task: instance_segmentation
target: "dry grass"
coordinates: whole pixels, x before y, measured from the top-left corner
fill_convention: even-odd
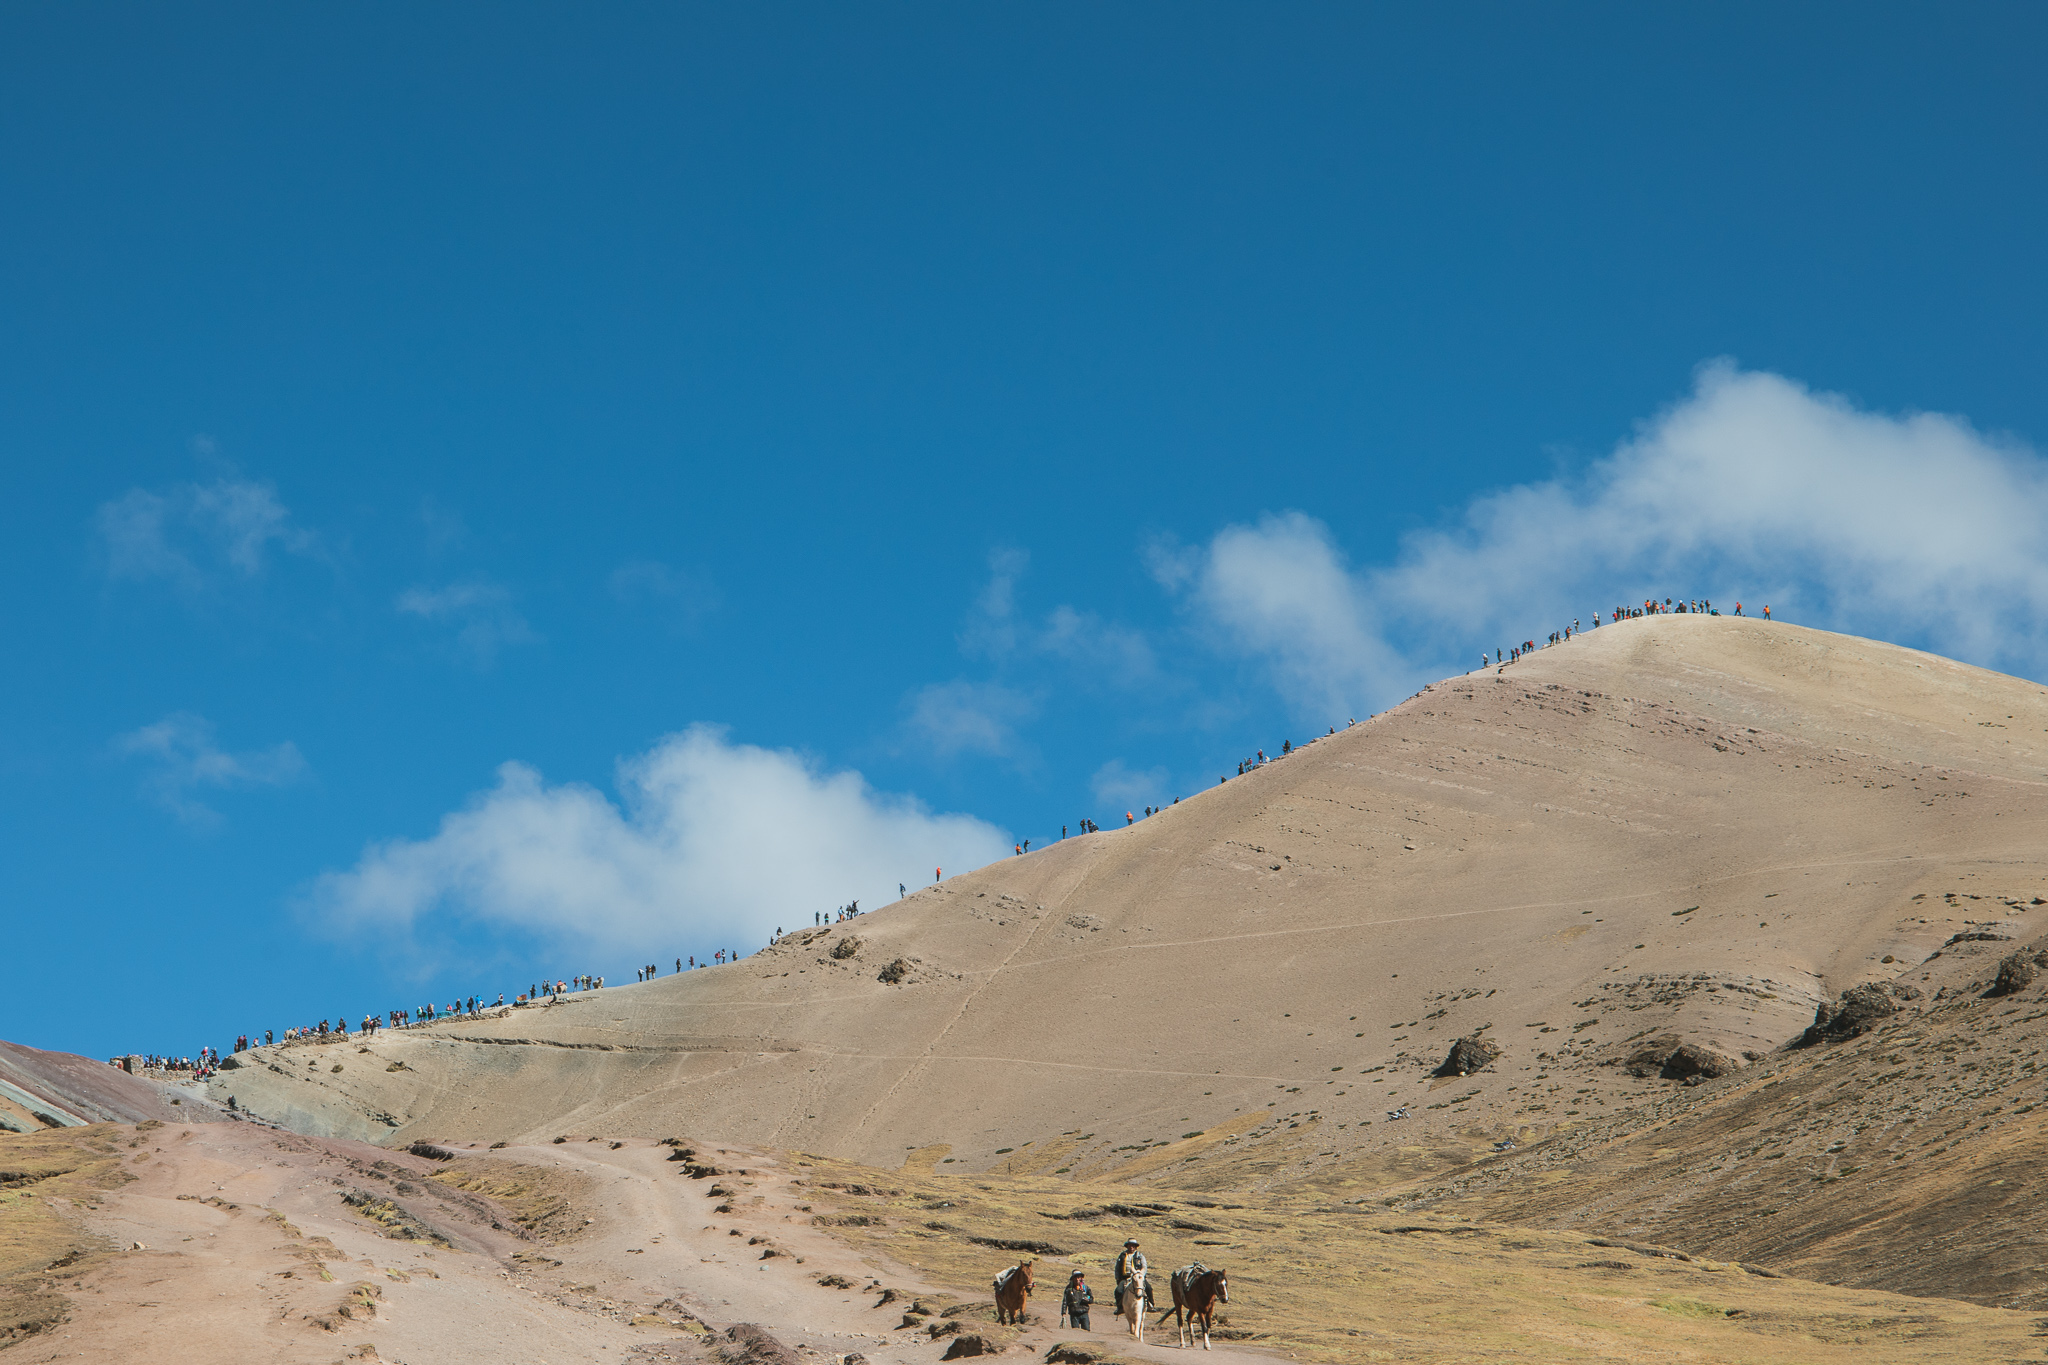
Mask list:
[[[816,1198],[837,1203],[829,1227],[851,1244],[885,1254],[964,1296],[985,1297],[990,1276],[1017,1258],[975,1240],[1051,1242],[1061,1254],[1039,1256],[1037,1317],[1056,1320],[1056,1292],[1070,1267],[1086,1270],[1105,1301],[1113,1259],[1125,1236],[1139,1236],[1157,1277],[1195,1259],[1230,1272],[1232,1302],[1219,1319],[1218,1337],[1317,1361],[1447,1361],[1504,1356],[1539,1361],[1850,1362],[2011,1359],[2041,1351],[2032,1317],[2020,1313],[1752,1274],[1734,1263],[1652,1255],[1622,1246],[1592,1246],[1584,1235],[1389,1213],[1377,1204],[1319,1203],[1312,1194],[1264,1194],[1254,1201],[1034,1177],[942,1176],[921,1162],[893,1174],[808,1155],[810,1184],[863,1185],[879,1192],[865,1197],[820,1188]],[[1119,1337],[1098,1332],[1095,1340],[1112,1352]],[[875,1221],[866,1226],[837,1220],[862,1213]]]
[[[95,1203],[100,1193],[129,1179],[120,1167],[129,1130],[109,1123],[83,1127],[0,1135],[0,1348],[21,1340],[62,1321],[67,1305],[62,1288],[113,1250],[112,1246],[82,1230],[76,1211]]]
[[[466,1158],[455,1161],[429,1178],[487,1198],[500,1205],[518,1226],[531,1235],[548,1242],[563,1240],[582,1229],[582,1217],[574,1213],[575,1203],[587,1187],[587,1180],[573,1172],[495,1159]]]

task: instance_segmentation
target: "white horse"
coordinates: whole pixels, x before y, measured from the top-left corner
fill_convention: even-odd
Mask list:
[[[1118,1312],[1129,1319],[1131,1334],[1138,1344],[1144,1344],[1145,1315],[1148,1300],[1145,1271],[1140,1270],[1127,1279],[1119,1292]]]

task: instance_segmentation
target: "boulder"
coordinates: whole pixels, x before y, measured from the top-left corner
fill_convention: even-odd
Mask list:
[[[1896,982],[1868,982],[1849,988],[1834,1001],[1824,1001],[1817,1007],[1815,1021],[1791,1046],[1805,1047],[1824,1042],[1840,1042],[1860,1036],[1881,1021],[1900,1012],[1905,1002],[1920,998],[1917,988]]]
[[[911,975],[912,965],[910,961],[899,957],[884,966],[878,974],[878,980],[891,984],[901,983]]]
[[[830,955],[833,959],[844,961],[857,955],[863,945],[863,940],[849,934],[833,945]]]
[[[1480,1036],[1474,1035],[1456,1039],[1445,1060],[1432,1074],[1442,1077],[1466,1076],[1486,1068],[1500,1055],[1501,1049]]]

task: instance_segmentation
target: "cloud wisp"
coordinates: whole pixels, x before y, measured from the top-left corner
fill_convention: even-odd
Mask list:
[[[2037,529],[2048,522],[2048,464],[2026,447],[1985,436],[1954,415],[1873,413],[1778,376],[1718,363],[1702,367],[1693,391],[1579,476],[1516,486],[1475,500],[1452,525],[1405,538],[1390,564],[1353,566],[1322,522],[1295,511],[1224,529],[1199,549],[1158,548],[1152,571],[1221,649],[1257,661],[1302,714],[1318,720],[1384,704],[1434,676],[1476,665],[1478,655],[1646,597],[1709,596],[1719,605],[1774,603],[1781,616],[1879,638],[1912,640],[1983,665],[2039,669],[2048,658],[2048,549]]]
[[[189,713],[175,713],[155,723],[116,737],[112,748],[121,755],[145,761],[151,766],[142,788],[152,800],[188,824],[207,828],[221,823],[220,813],[197,797],[198,792],[285,785],[301,779],[308,768],[298,748],[288,741],[268,749],[233,753],[221,749],[215,739],[215,727],[204,717]]]
[[[94,529],[106,573],[112,581],[166,579],[190,591],[223,574],[253,578],[264,572],[272,550],[309,557],[319,553],[318,537],[296,524],[272,484],[228,474],[208,482],[180,485],[162,493],[138,487],[101,505],[94,514]]]
[[[435,587],[415,586],[400,593],[394,605],[399,613],[448,628],[457,647],[481,666],[489,667],[505,646],[536,642],[538,637],[516,607],[511,591],[502,585],[480,578]]]
[[[550,785],[533,768],[515,762],[500,766],[496,785],[446,817],[431,838],[373,843],[350,870],[325,874],[307,892],[307,906],[319,922],[411,933],[450,919],[529,933],[554,942],[670,956],[724,947],[756,949],[773,929],[810,925],[811,915],[857,899],[868,909],[895,899],[898,883],[921,885],[940,867],[964,872],[1010,852],[1009,834],[970,816],[932,813],[910,798],[876,792],[855,771],[826,772],[793,752],[735,744],[717,727],[695,726],[618,765],[617,801],[581,782]]]
[[[707,577],[652,560],[636,560],[621,565],[608,576],[607,585],[610,595],[622,605],[652,609],[676,627],[687,628],[722,605],[722,596],[716,585]]]
[[[1037,714],[1037,703],[1028,695],[996,683],[956,680],[924,686],[907,700],[906,729],[916,744],[935,757],[945,760],[965,754],[996,757],[1017,755],[1020,742],[1016,727]]]

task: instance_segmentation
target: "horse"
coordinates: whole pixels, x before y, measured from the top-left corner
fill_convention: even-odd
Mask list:
[[[1192,1347],[1195,1327],[1199,1324],[1204,1350],[1210,1349],[1209,1334],[1216,1303],[1228,1303],[1226,1274],[1222,1270],[1209,1270],[1197,1262],[1173,1273],[1169,1280],[1174,1306],[1160,1317],[1161,1324],[1170,1316],[1176,1319],[1178,1345]]]
[[[1135,1341],[1142,1346],[1144,1339],[1144,1323],[1146,1308],[1149,1297],[1146,1284],[1146,1272],[1140,1269],[1119,1285],[1117,1312],[1129,1320],[1131,1333]]]
[[[1021,1324],[1029,1294],[1033,1288],[1033,1260],[1027,1259],[997,1275],[992,1284],[996,1301],[998,1324]]]

